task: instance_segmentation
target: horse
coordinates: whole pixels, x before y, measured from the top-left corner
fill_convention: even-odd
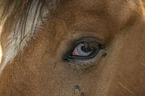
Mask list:
[[[0,21],[2,25],[1,44],[3,52],[2,61],[0,65],[0,96],[145,96],[145,46],[145,12],[143,2],[140,0],[2,0],[0,4],[1,13],[0,16]]]

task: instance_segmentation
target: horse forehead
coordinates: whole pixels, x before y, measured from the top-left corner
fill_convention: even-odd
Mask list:
[[[76,0],[75,2],[82,6],[86,7],[90,6],[90,7],[102,4],[105,3],[103,2],[107,0],[99,1],[101,0]]]
[[[64,6],[66,3],[66,6],[70,5],[68,6],[71,7],[73,6],[74,10],[75,8],[78,9],[85,10],[89,10],[93,9],[93,10],[99,7],[100,6],[106,5],[105,4],[105,2],[103,2],[107,0],[99,1],[101,0],[71,0],[66,2],[65,1]]]
[[[101,8],[103,9],[107,7],[112,7],[109,5],[115,5],[113,6],[117,5],[121,5],[122,2],[128,2],[131,0],[125,1],[127,0],[69,0],[71,1],[66,0],[67,2],[65,3],[70,3],[66,5],[79,7],[84,8],[80,10],[84,10],[87,9],[85,10],[90,9],[88,10]]]

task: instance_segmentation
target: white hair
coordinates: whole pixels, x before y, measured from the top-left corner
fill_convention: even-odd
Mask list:
[[[8,41],[9,40],[5,46],[4,47],[6,48],[2,58],[2,63],[0,67],[0,75],[1,73],[8,63],[8,62],[12,62],[14,58],[17,54],[23,50],[24,46],[26,46],[27,42],[33,37],[35,32],[39,29],[42,24],[44,20],[44,16],[45,18],[48,13],[49,13],[48,9],[44,6],[43,5],[44,2],[41,2],[41,0],[33,0],[27,12],[27,18],[23,19],[23,17],[18,18],[17,22],[16,23],[13,27],[12,32],[11,31],[8,37]],[[57,0],[53,0],[55,1]]]

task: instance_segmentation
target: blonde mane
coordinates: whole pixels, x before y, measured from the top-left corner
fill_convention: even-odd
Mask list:
[[[5,49],[3,53],[3,57],[2,62],[0,69],[0,73],[1,73],[3,69],[4,69],[8,62],[12,62],[14,58],[18,53],[23,51],[23,47],[26,46],[28,41],[33,37],[34,37],[35,32],[37,35],[36,30],[40,29],[42,25],[45,20],[44,21],[45,16],[49,13],[49,10],[47,10],[46,6],[44,1],[39,0],[35,1],[36,0],[29,1],[24,1],[26,0],[18,2],[19,1],[10,2],[12,3],[9,8],[13,8],[10,10],[11,9],[4,10],[2,15],[1,18],[1,22],[5,22],[5,19],[7,19],[12,18],[16,20],[14,25],[11,25],[12,27],[11,33],[10,31],[8,38],[7,36],[8,41],[5,45],[4,47]],[[21,9],[25,12],[19,13],[14,13],[19,9],[15,9],[21,6],[20,5],[23,3],[24,5],[24,9]],[[7,24],[5,24],[3,29],[3,33],[7,28]],[[8,14],[6,14],[8,10],[9,11],[11,12]],[[9,14],[13,14],[12,16]],[[5,9],[7,6],[6,4]],[[16,4],[19,3],[19,5]],[[27,6],[27,7],[25,6],[26,4]],[[2,20],[3,18],[4,20]]]

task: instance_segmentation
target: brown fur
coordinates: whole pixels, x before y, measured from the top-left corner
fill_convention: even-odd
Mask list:
[[[1,74],[0,79],[0,96],[77,96],[74,92],[74,88],[77,84],[80,89],[80,93],[84,92],[85,96],[145,96],[145,53],[145,25],[143,11],[144,11],[142,3],[140,0],[61,0],[58,8],[45,18],[48,20],[44,23],[43,28],[40,29],[32,40],[28,42],[28,46],[24,47],[24,52],[17,55],[11,64],[8,64]],[[83,70],[79,69],[73,70],[75,69],[72,64],[70,68],[68,63],[62,60],[62,57],[66,51],[70,48],[70,43],[83,37],[87,37],[87,36],[99,38],[103,44],[107,46],[106,48],[108,55],[100,60],[99,64],[93,67],[88,70],[84,69]],[[2,35],[2,46],[6,45],[5,44],[5,39],[9,34],[10,30],[6,30]],[[11,19],[13,18],[8,18],[6,26],[3,27],[8,28],[7,25],[11,28],[8,22],[16,22]],[[55,69],[54,66],[55,62],[56,64]]]

